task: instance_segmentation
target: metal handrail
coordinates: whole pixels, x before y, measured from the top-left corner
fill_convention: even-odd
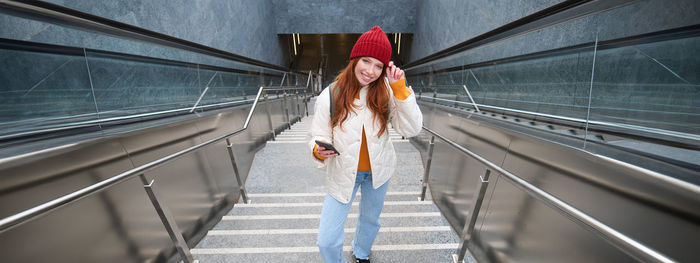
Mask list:
[[[433,84],[435,85],[421,86],[422,87],[460,87],[460,84]]]
[[[190,41],[149,30],[132,25],[82,12],[59,5],[42,1],[30,1],[0,0],[0,11],[5,12],[17,12],[22,16],[29,16],[40,21],[48,21],[55,24],[62,24],[87,30],[96,31],[104,34],[141,41],[188,51],[249,64],[277,71],[284,72],[290,70],[283,67],[243,56]]]
[[[265,90],[273,91],[286,90],[304,90],[308,89],[306,87],[290,86],[276,86],[278,87],[273,87],[265,88]]]
[[[269,89],[264,87],[260,87],[253,104],[249,112],[243,127],[230,133],[215,138],[169,155],[124,172],[102,181],[42,204],[7,217],[0,220],[0,234],[14,227],[18,226],[49,212],[93,194],[104,190],[114,185],[144,173],[160,166],[186,154],[193,152],[221,140],[235,135],[247,129],[249,123],[261,95],[263,91]]]
[[[135,114],[130,115],[104,118],[71,123],[69,126],[62,126],[16,133],[5,135],[0,135],[0,140],[7,140],[20,137],[37,135],[63,131],[88,127],[115,122],[126,121],[145,118],[143,117],[153,117],[161,115],[176,114],[188,112],[191,112],[191,108],[179,108],[177,109],[173,109],[161,111]],[[236,101],[202,105],[198,105],[197,108],[201,109],[236,106],[251,102],[254,99],[245,99]],[[280,90],[276,88],[264,89],[267,90]]]
[[[411,70],[419,67],[465,51],[472,50],[520,35],[525,34],[541,29],[606,10],[614,9],[620,6],[626,5],[634,1],[624,0],[592,1],[591,0],[566,0],[506,24],[460,43],[411,62],[404,65],[404,70]]]
[[[589,120],[571,117],[528,111],[481,104],[474,104],[484,108],[489,108],[504,111],[515,113],[518,113],[555,119],[585,124],[587,122],[590,124],[598,125],[604,127],[610,128],[625,129],[658,135],[673,137],[680,139],[684,139],[698,142],[700,139],[700,135],[696,135],[687,133],[666,130],[648,127],[643,127],[629,124],[613,123],[601,121]],[[431,97],[430,100],[444,101],[468,105],[469,103],[461,101],[456,101],[448,99]]]
[[[614,246],[622,250],[629,255],[643,262],[675,262],[674,260],[647,246],[623,234],[563,201],[493,163],[488,160],[424,126],[423,129],[461,152],[475,159],[491,169],[498,172],[517,187],[561,213],[580,225],[587,228],[607,241]]]

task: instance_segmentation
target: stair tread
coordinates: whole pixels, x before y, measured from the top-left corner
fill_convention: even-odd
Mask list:
[[[321,209],[326,193],[324,187],[325,171],[316,168],[307,153],[307,148],[298,145],[306,143],[311,115],[296,123],[289,129],[276,136],[276,141],[271,141],[256,154],[247,178],[246,189],[252,202],[248,204],[236,204],[233,208],[191,252],[199,262],[256,262],[279,261],[282,254],[284,262],[322,262],[316,245]],[[397,170],[391,181],[380,219],[382,225],[372,248],[372,262],[404,262],[408,259],[413,262],[450,262],[460,240],[431,200],[419,201],[423,169],[421,158],[417,150],[394,130],[390,128],[389,135],[399,156]],[[346,220],[344,250],[350,262],[350,245],[358,220],[358,205],[362,196],[358,194]],[[284,159],[283,164],[276,160]]]

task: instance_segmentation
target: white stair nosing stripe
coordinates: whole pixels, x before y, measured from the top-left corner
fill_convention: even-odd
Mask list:
[[[207,236],[220,236],[243,235],[261,235],[284,234],[317,234],[319,229],[315,228],[313,229],[264,229],[242,230],[212,230],[208,231]],[[444,232],[452,230],[450,226],[425,226],[423,227],[381,227],[378,232]],[[344,233],[351,233],[355,232],[355,228],[345,228]]]
[[[324,196],[327,194],[325,193],[249,193],[248,196],[251,197],[305,197]],[[400,195],[419,195],[422,193],[417,191],[415,192],[388,192],[385,194],[389,196]],[[357,193],[357,196],[361,196],[361,193]]]
[[[298,214],[276,215],[249,215],[227,216],[223,216],[221,220],[279,220],[302,219],[320,219],[320,213],[318,214]],[[415,217],[437,217],[441,216],[440,212],[417,212],[413,213],[381,213],[379,218],[392,218]],[[348,214],[348,218],[357,218],[359,214],[355,213]]]
[[[292,131],[285,131],[281,133],[277,136],[308,136],[308,133],[310,132],[304,131],[305,132],[298,131],[300,132]],[[399,137],[399,138],[403,137],[402,135],[398,134],[389,134],[389,137]]]
[[[321,206],[324,204],[321,202],[315,203],[305,202],[296,202],[292,203],[254,203],[246,204],[242,203],[235,206],[241,208],[249,208],[272,207],[312,207]],[[404,205],[433,205],[433,201],[385,201],[383,206]],[[358,206],[360,202],[353,202],[352,206]]]
[[[306,136],[296,136],[282,135],[278,135],[274,138],[278,139],[282,138],[291,139],[296,139],[308,141]],[[396,137],[390,137],[389,139],[393,141],[398,140],[408,140],[398,136]]]
[[[261,247],[239,248],[196,248],[189,251],[194,255],[215,254],[261,254],[284,253],[318,253],[319,251],[318,247],[314,246],[315,247]],[[391,251],[414,250],[450,250],[457,249],[459,245],[458,243],[447,243],[443,244],[410,244],[388,245],[372,245],[372,251]],[[343,251],[347,252],[352,251],[352,246],[343,246]]]
[[[269,141],[266,143],[274,143],[272,144],[279,143],[283,144],[286,143],[308,143],[308,141],[304,140],[305,141],[297,140],[281,140],[279,141]],[[393,139],[390,141],[395,142],[409,142],[409,140]]]

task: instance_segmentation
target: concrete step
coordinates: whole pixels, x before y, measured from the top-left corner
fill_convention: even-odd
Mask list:
[[[323,202],[326,195],[325,191],[318,193],[248,193],[249,198],[255,203],[263,203],[308,202]],[[385,198],[386,201],[417,201],[421,191],[410,191],[408,192],[388,192]],[[361,197],[361,193],[357,193],[354,201],[359,201]],[[416,189],[420,189],[418,186]]]
[[[278,136],[291,135],[302,136],[306,136],[308,134],[308,130],[305,130],[301,131],[284,131]]]
[[[277,141],[302,141],[306,142],[306,136],[278,136],[274,139]]]
[[[316,243],[323,201],[326,195],[324,185],[325,172],[315,168],[316,164],[306,156],[308,148],[298,146],[306,143],[311,116],[305,118],[277,136],[275,141],[269,141],[266,147],[257,153],[246,182],[248,193],[252,202],[248,204],[237,204],[208,234],[191,252],[198,262],[322,262]],[[460,241],[432,201],[418,201],[423,173],[420,157],[415,148],[391,128],[389,134],[397,151],[399,162],[396,173],[392,178],[380,219],[382,225],[372,248],[371,260],[375,263],[392,262],[451,262]],[[352,262],[350,245],[357,223],[361,194],[357,194],[345,224],[344,253],[348,262]]]
[[[276,135],[276,137],[301,137],[303,138],[307,136],[309,134],[305,133],[300,133],[296,134],[292,133],[284,133]]]
[[[238,210],[248,208],[260,209],[261,208],[274,208],[297,207],[322,207],[323,203],[321,202],[284,202],[280,203],[250,203],[246,204],[242,203],[235,206]],[[393,206],[404,206],[406,210],[410,210],[411,207],[421,206],[419,205],[433,206],[433,203],[430,201],[408,200],[409,201],[395,201],[385,200],[384,203],[384,207]],[[352,204],[353,207],[359,206],[361,200],[355,200]]]
[[[254,247],[258,248],[267,247],[286,247],[315,246],[317,241],[318,229],[313,228],[309,229],[292,229],[270,230],[210,230],[205,239],[200,242],[201,246],[209,248],[247,248]],[[459,239],[449,226],[436,226],[432,227],[381,227],[373,245],[414,244],[453,243],[458,243]],[[345,244],[350,244],[355,234],[355,228],[345,228]]]
[[[228,213],[228,215],[262,215],[285,214],[285,215],[292,214],[321,214],[321,205],[317,206],[287,207],[269,207],[242,209],[233,209],[237,211]],[[384,206],[383,213],[415,212],[439,212],[436,206],[429,204],[424,205],[418,205],[408,208],[405,206]],[[358,213],[359,210],[359,206],[355,205],[350,208],[350,213]],[[254,199],[252,203],[256,203]]]
[[[288,214],[254,215],[246,215],[224,216],[220,222],[212,229],[217,230],[283,229],[298,229],[317,228],[320,221],[320,213],[318,214]],[[418,212],[414,213],[381,213],[380,220],[383,227],[420,226],[444,226],[448,225],[439,212]],[[357,213],[349,213],[345,227],[354,228],[357,222]]]
[[[224,249],[192,249],[193,257],[201,262],[288,262],[292,263],[301,262],[323,262],[318,251],[318,248],[315,246],[297,247],[264,248]],[[373,263],[394,263],[417,262],[452,262],[452,258],[451,254],[457,249],[459,243],[452,243],[448,244],[393,245],[373,246],[370,258]],[[348,244],[343,248],[346,262],[352,262],[351,248]]]

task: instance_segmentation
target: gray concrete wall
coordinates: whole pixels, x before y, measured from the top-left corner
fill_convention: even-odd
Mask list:
[[[612,40],[700,24],[700,2],[696,0],[647,0],[643,1],[632,1],[627,5],[567,21],[551,26],[491,43],[408,69],[407,76],[414,86],[426,85],[465,84],[470,87],[471,94],[478,103],[598,121],[608,121],[661,129],[692,134],[697,134],[698,127],[690,124],[697,123],[700,93],[698,89],[700,66],[698,37],[662,41],[615,48],[594,49],[593,44],[582,47],[567,54],[522,61],[490,64],[464,70],[440,71],[446,69],[566,47],[598,41]],[[431,75],[418,75],[428,71],[441,72]],[[415,40],[414,47],[420,44]]]
[[[205,0],[190,1],[186,0],[156,0],[148,1],[132,0],[110,1],[60,0],[48,0],[52,3],[161,33],[273,64],[286,65],[287,56],[275,30],[272,1],[268,0],[231,0],[227,1]],[[174,54],[179,52],[133,41],[125,41],[120,39],[6,15],[1,15],[0,37],[45,43],[83,47],[157,57],[171,57],[176,60],[182,57],[197,57],[190,54]],[[196,58],[190,58],[184,60],[195,62]]]
[[[420,1],[417,7],[417,15],[415,32],[413,42],[413,47],[411,51],[410,61],[414,61],[472,38],[558,3],[563,0],[539,0],[533,1],[511,0],[474,0],[470,1],[458,0],[444,0],[442,1]]]
[[[596,37],[601,41],[671,29],[700,23],[700,0],[678,0],[674,1],[654,0],[643,0],[618,8],[579,18],[529,33],[525,35],[500,41],[462,54],[460,59],[451,59],[455,64],[443,63],[446,67],[480,62],[576,45],[595,41]],[[552,0],[532,1],[503,0],[489,1],[483,0],[469,1],[451,0],[453,1],[428,1],[420,2],[416,30],[409,60],[414,61],[482,34],[560,2]]]
[[[304,1],[288,0],[272,0],[277,27],[277,32],[281,34],[299,33],[304,34],[349,33],[363,33],[378,24],[387,33],[399,32],[404,33],[413,33],[416,19],[416,9],[421,1],[417,0],[356,0],[348,1],[308,0]]]

